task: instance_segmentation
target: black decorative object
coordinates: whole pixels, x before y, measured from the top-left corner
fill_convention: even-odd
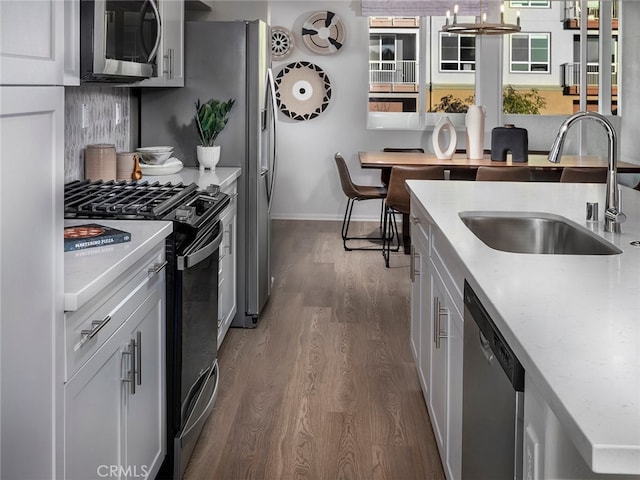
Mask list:
[[[291,118],[297,120],[309,120],[318,116],[327,109],[331,96],[331,84],[329,78],[320,67],[309,62],[302,61],[288,64],[278,73],[275,79],[277,105],[282,112]]]
[[[511,124],[505,124],[505,127],[496,127],[492,129],[491,140],[491,161],[506,161],[507,153],[511,151],[513,163],[524,163],[528,162],[528,133],[526,129],[516,127]]]

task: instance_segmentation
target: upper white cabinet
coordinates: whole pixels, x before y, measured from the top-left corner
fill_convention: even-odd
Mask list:
[[[54,452],[57,431],[54,407],[61,396],[60,383],[54,382],[61,366],[55,344],[61,344],[63,308],[63,213],[64,97],[64,87],[31,87],[1,86],[0,91],[0,396],[0,479],[56,478]]]
[[[79,64],[78,34],[79,26],[79,0],[33,0],[29,1],[11,0],[2,0],[0,4],[0,85],[76,85],[80,82],[78,78]]]
[[[156,60],[157,68],[155,77],[142,81],[137,84],[142,87],[179,87],[184,86],[184,57],[183,53],[184,39],[184,0],[158,0],[162,25],[162,35]]]

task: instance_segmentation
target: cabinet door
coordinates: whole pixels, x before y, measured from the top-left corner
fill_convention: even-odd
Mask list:
[[[184,86],[184,63],[183,59],[184,37],[184,0],[158,0],[162,22],[162,35],[156,61],[157,68],[155,77],[139,82],[139,86],[144,87],[167,87],[171,86],[180,87]]]
[[[236,252],[237,224],[237,217],[236,196],[232,196],[232,202],[227,208],[221,218],[223,230],[223,242],[220,247],[219,284],[219,293],[218,306],[219,312],[218,323],[218,347],[219,349],[237,310],[237,256]]]
[[[63,407],[57,396],[62,394],[54,380],[65,363],[58,360],[54,342],[61,341],[63,314],[63,199],[62,195],[64,142],[64,89],[60,87],[4,87],[0,88],[0,246],[0,420],[3,436],[0,442],[0,478],[55,478],[52,459],[55,446],[53,415],[62,417],[62,411],[53,410],[52,405]]]
[[[62,85],[64,74],[64,7],[64,2],[56,0],[35,0],[31,1],[11,0],[1,0],[0,5],[0,85]]]
[[[124,399],[128,393],[122,380],[126,372],[127,359],[123,345],[127,345],[128,333],[120,328],[78,372],[67,384],[65,388],[65,479],[76,480],[114,476],[112,472],[124,464],[121,446],[121,441],[124,424]]]
[[[431,289],[429,273],[428,240],[417,228],[412,230],[413,254],[413,270],[411,328],[411,346],[416,360],[419,377],[425,398],[427,402],[430,388],[430,379],[429,374],[431,362],[430,356],[431,352],[430,335],[431,315],[430,311],[431,297]]]
[[[164,457],[166,450],[165,362],[164,305],[164,282],[162,282],[152,295],[148,297],[124,325],[128,332],[129,345],[128,350],[135,349],[135,364],[132,365],[133,355],[128,355],[127,364],[128,372],[133,367],[135,371],[135,394],[130,383],[125,386],[127,394],[124,398],[126,406],[125,448],[126,454],[126,478],[154,478]]]
[[[449,319],[446,290],[437,270],[432,267],[431,277],[432,299],[431,307],[432,317],[432,327],[430,332],[431,348],[430,389],[429,401],[432,425],[433,429],[443,461],[446,453],[446,437],[447,417],[448,385],[447,381],[448,373],[448,344],[446,336],[449,329]]]
[[[462,431],[462,391],[463,385],[462,381],[463,371],[463,318],[448,294],[446,305],[448,320],[447,342],[448,346],[448,400],[447,423],[447,449],[445,467],[449,478],[461,479]]]

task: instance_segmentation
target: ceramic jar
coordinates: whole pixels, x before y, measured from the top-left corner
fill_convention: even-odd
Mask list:
[[[114,144],[93,144],[87,146],[85,149],[84,161],[85,179],[93,181],[101,180],[106,181],[112,181],[116,180],[117,174],[117,168],[116,149]]]
[[[444,115],[437,122],[432,135],[432,142],[434,153],[438,159],[451,159],[455,153],[457,142],[457,135],[454,124],[451,121],[448,116]]]

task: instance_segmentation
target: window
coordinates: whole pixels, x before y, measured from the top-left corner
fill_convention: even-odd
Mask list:
[[[550,8],[550,0],[510,0],[510,8]]]
[[[469,35],[453,35],[445,33],[440,33],[440,71],[471,71],[475,70],[475,36]]]
[[[510,51],[511,55],[510,62],[510,71],[514,73],[520,72],[543,73],[550,73],[549,59],[550,43],[550,35],[547,33],[536,33],[524,34],[520,33],[511,35],[511,46]]]

